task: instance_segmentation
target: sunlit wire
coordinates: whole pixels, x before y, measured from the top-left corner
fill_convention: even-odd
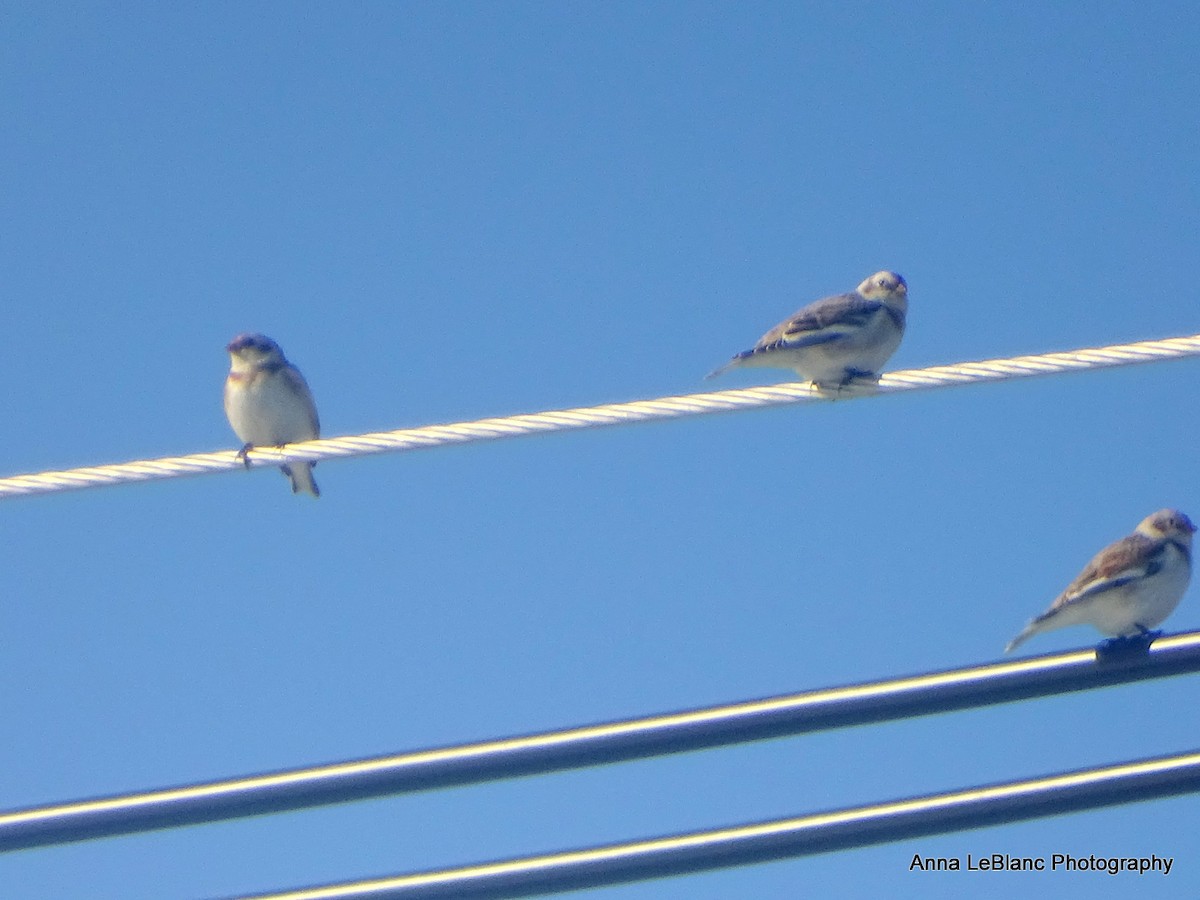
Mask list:
[[[554,772],[985,706],[1200,671],[1200,631],[1160,637],[1146,653],[1098,657],[1093,648],[1004,661],[552,731],[113,796],[76,801],[0,813],[0,852],[314,807],[331,804]]]
[[[1200,751],[1136,761],[795,817],[487,863],[265,894],[243,895],[240,900],[476,900],[536,896],[773,861],[1148,800],[1200,791]],[[1056,853],[1049,863],[1065,866],[1065,853]]]
[[[823,400],[833,400],[1128,365],[1200,355],[1200,335],[1195,335],[1094,348],[897,371],[883,375],[877,385],[853,385],[836,392],[824,392],[807,383],[790,383],[525,414],[324,439],[292,444],[282,448],[259,448],[249,453],[253,465],[274,466],[293,461],[314,461],[404,451],[553,432],[618,425]],[[0,478],[0,499],[221,472],[242,469],[243,461],[232,451],[220,451],[29,474]]]

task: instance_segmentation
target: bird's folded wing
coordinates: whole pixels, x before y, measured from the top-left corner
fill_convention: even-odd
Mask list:
[[[856,294],[852,293],[827,298],[804,308],[766,333],[759,341],[755,349],[760,350],[777,347],[797,347],[810,346],[834,340],[848,332],[863,328],[882,305],[879,301],[867,300]]]
[[[320,431],[319,418],[311,392],[302,374],[294,366],[286,366],[281,369],[280,373],[297,397],[301,398],[304,402],[311,427],[314,435],[319,435]]]
[[[1052,611],[1069,604],[1085,601],[1103,592],[1124,586],[1136,580],[1152,575],[1160,569],[1163,544],[1135,534],[1128,537],[1101,551],[1064,591],[1052,606]]]

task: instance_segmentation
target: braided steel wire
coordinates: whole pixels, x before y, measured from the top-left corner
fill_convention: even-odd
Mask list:
[[[1200,334],[1093,348],[896,371],[882,375],[877,384],[855,384],[836,390],[822,390],[809,383],[790,383],[666,397],[338,437],[291,444],[283,448],[255,448],[247,455],[251,466],[274,466],[293,461],[318,461],[587,428],[602,427],[816,401],[842,399],[1146,363],[1200,355]],[[0,499],[228,471],[243,468],[243,460],[233,451],[219,451],[28,474],[0,478]]]

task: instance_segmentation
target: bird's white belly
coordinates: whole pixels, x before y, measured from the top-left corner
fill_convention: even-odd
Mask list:
[[[285,380],[279,377],[268,377],[254,380],[228,392],[226,406],[229,419],[234,431],[243,442],[259,446],[272,446],[308,439],[314,436],[306,407],[302,401],[293,393]]]
[[[1165,620],[1179,604],[1189,582],[1190,566],[1176,551],[1171,549],[1167,564],[1159,572],[1137,585],[1132,585],[1114,592],[1113,602],[1096,603],[1088,620],[1102,633],[1112,636],[1134,635],[1140,632],[1139,625],[1150,630]]]
[[[840,380],[848,369],[879,374],[883,366],[899,346],[901,335],[897,332],[885,336],[867,332],[882,330],[883,322],[879,321],[877,327],[837,342],[812,348],[816,352],[810,365],[813,374],[806,373],[811,380],[823,383]],[[878,317],[882,320],[887,318],[886,314]]]

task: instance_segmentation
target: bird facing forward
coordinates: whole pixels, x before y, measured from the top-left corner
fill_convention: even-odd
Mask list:
[[[1190,580],[1192,537],[1197,528],[1184,513],[1173,509],[1163,509],[1144,519],[1133,533],[1101,550],[1043,614],[1033,619],[1007,646],[1005,652],[1010,652],[1036,633],[1076,624],[1091,624],[1104,634],[1120,639],[1138,636],[1153,638],[1152,628],[1166,619],[1180,602]]]
[[[709,374],[710,378],[735,367],[768,367],[793,369],[802,379],[812,381],[818,388],[841,387],[858,378],[877,379],[881,368],[897,349],[903,335],[907,310],[907,283],[898,273],[884,270],[867,277],[853,292],[827,297],[813,302],[767,332],[752,349],[739,353],[729,363]]]
[[[238,335],[226,346],[231,358],[231,368],[225,383],[224,408],[231,427],[244,444],[239,454],[245,460],[248,451],[257,446],[276,446],[319,438],[318,416],[311,392],[300,371],[288,362],[279,346],[266,335],[250,333]],[[312,476],[312,462],[294,462],[280,467],[291,481],[293,492],[305,491],[319,497],[319,490]]]

